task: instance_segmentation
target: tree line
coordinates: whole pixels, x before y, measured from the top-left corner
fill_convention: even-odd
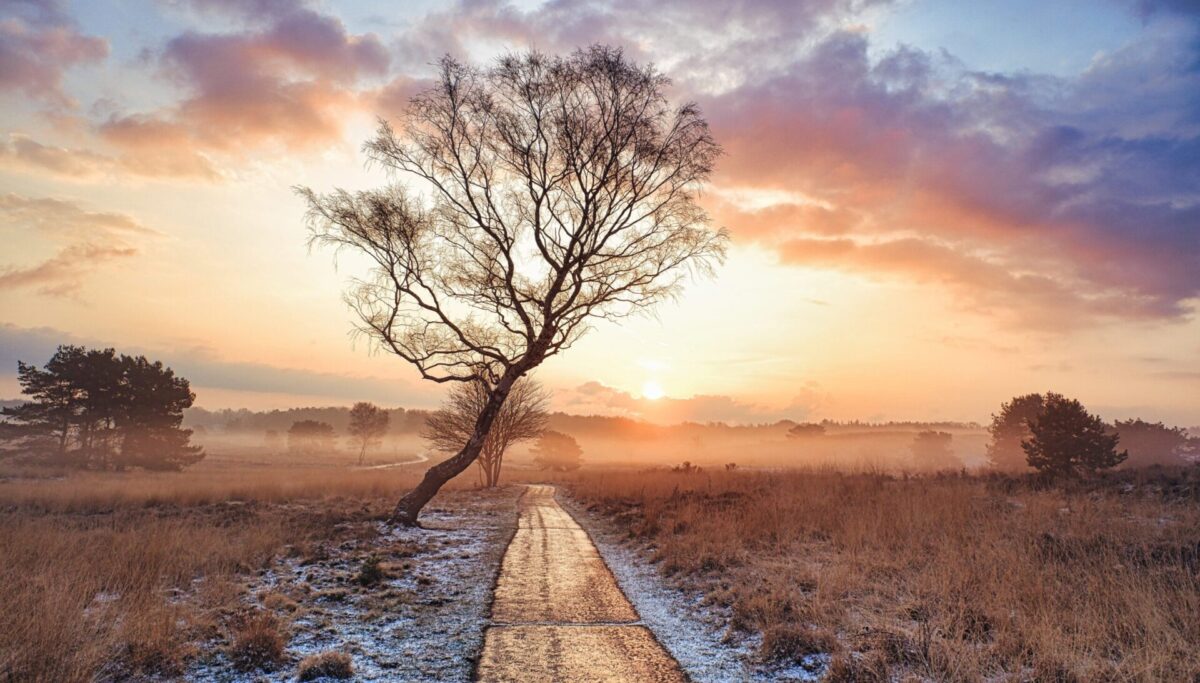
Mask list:
[[[179,470],[203,459],[203,449],[190,443],[191,430],[182,428],[183,411],[192,405],[195,398],[188,381],[161,363],[142,356],[118,355],[114,349],[89,349],[79,346],[63,345],[43,367],[19,361],[17,378],[27,402],[0,410],[0,440],[3,456],[27,461],[86,469],[121,471],[134,466],[152,470]]]
[[[511,446],[524,441],[537,440],[534,450],[534,463],[544,469],[562,471],[577,469],[581,463],[582,450],[574,438],[561,432],[547,429],[549,394],[535,381],[527,377],[515,382],[508,399],[498,413],[476,461],[481,487],[492,488],[499,484],[505,454]],[[463,383],[452,386],[439,410],[428,414],[420,433],[431,449],[441,452],[456,452],[471,438],[475,423],[487,400],[487,388],[479,383]],[[367,451],[388,432],[389,413],[371,403],[359,402],[350,409],[347,432],[359,453],[358,464],[364,464]],[[293,452],[310,453],[333,450],[336,436],[333,426],[327,422],[306,419],[293,422],[287,433],[288,449]]]
[[[1186,429],[1140,419],[1117,420],[1109,425],[1087,410],[1080,401],[1053,392],[1021,395],[1002,404],[999,412],[993,415],[988,430],[991,440],[987,448],[987,463],[990,470],[1015,473],[1033,471],[1053,476],[1068,477],[1086,476],[1117,467],[1181,466],[1200,461],[1200,438],[1191,436]],[[922,429],[915,436],[910,447],[912,468],[921,471],[943,471],[963,468],[962,460],[952,451],[953,434],[935,429]],[[800,441],[825,438],[827,423],[797,423],[788,430],[787,437]]]

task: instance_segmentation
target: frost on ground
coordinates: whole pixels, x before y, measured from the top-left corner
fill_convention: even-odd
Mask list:
[[[705,603],[700,592],[682,590],[667,583],[652,564],[649,549],[630,541],[627,531],[601,515],[595,514],[560,491],[560,500],[580,525],[587,530],[601,555],[646,625],[695,683],[734,683],[768,681],[818,681],[829,664],[828,654],[812,655],[791,666],[781,667],[759,663],[757,655],[760,638],[737,632],[730,625],[730,610]]]
[[[195,663],[186,677],[190,681],[277,682],[296,680],[298,663],[308,656],[331,651],[351,655],[355,681],[468,681],[482,645],[483,632],[501,559],[515,527],[517,498],[522,488],[512,487],[492,492],[445,492],[421,516],[425,529],[393,529],[381,522],[369,522],[297,557],[281,558],[252,582],[248,590],[255,607],[280,615],[286,637],[284,661],[265,670],[237,671],[230,656],[230,644],[215,642]],[[373,578],[370,559],[375,557],[382,575]]]

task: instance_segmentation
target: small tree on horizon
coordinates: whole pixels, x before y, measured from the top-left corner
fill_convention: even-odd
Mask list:
[[[798,423],[791,427],[787,433],[787,438],[800,439],[819,438],[825,436],[826,432],[825,425],[818,423]]]
[[[954,453],[951,446],[953,437],[950,433],[932,430],[925,430],[917,433],[910,447],[914,469],[930,472],[961,469],[963,463]]]
[[[370,402],[357,402],[352,407],[349,414],[348,434],[358,442],[360,447],[358,462],[360,466],[364,464],[367,450],[370,445],[380,443],[388,428],[389,422],[389,416],[387,412]]]
[[[619,49],[597,45],[560,58],[533,51],[503,56],[490,68],[478,68],[444,57],[435,86],[411,98],[398,132],[384,121],[366,147],[372,160],[411,184],[355,193],[338,190],[323,196],[305,188],[311,243],[355,252],[372,265],[369,276],[356,282],[346,298],[358,317],[358,329],[384,350],[413,365],[424,379],[441,383],[483,383],[489,397],[468,439],[453,456],[429,468],[421,482],[396,502],[392,522],[416,526],[420,512],[444,484],[474,463],[497,416],[517,380],[579,340],[595,319],[622,319],[678,294],[688,273],[708,273],[725,256],[727,233],[710,229],[708,217],[697,201],[720,151],[695,103],[672,105],[666,97],[669,80],[653,68],[634,64]]]
[[[1079,401],[1048,392],[1044,398],[1042,415],[1030,424],[1031,438],[1022,442],[1029,466],[1049,475],[1076,477],[1093,474],[1098,471],[1115,467],[1127,458],[1128,452],[1117,452],[1118,434],[1110,432],[1100,418],[1089,413]]]
[[[582,449],[574,438],[569,435],[551,430],[547,430],[542,433],[533,450],[535,456],[533,462],[543,469],[564,472],[576,470],[582,465]]]
[[[334,430],[330,424],[315,420],[300,420],[293,423],[287,433],[288,450],[294,453],[309,454],[327,452],[333,450]]]
[[[1009,401],[1002,404],[999,413],[993,414],[988,430],[991,436],[991,440],[987,447],[987,456],[990,468],[1002,471],[1015,472],[1027,471],[1029,466],[1021,443],[1031,437],[1029,425],[1041,415],[1044,407],[1044,397],[1040,394],[1033,393],[1015,397]]]
[[[546,424],[548,396],[540,384],[526,376],[515,383],[508,398],[500,409],[485,440],[477,461],[483,486],[490,489],[498,485],[504,454],[514,444],[541,436]],[[479,383],[457,384],[450,391],[443,406],[428,418],[421,435],[436,449],[447,452],[457,452],[470,438],[480,413],[486,406],[489,393],[487,387]]]

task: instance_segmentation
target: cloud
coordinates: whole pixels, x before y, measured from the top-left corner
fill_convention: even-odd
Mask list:
[[[834,33],[783,74],[703,100],[727,152],[718,182],[801,193],[817,202],[807,206],[781,204],[740,211],[717,211],[739,238],[776,247],[785,263],[841,269],[870,275],[889,274],[949,285],[969,307],[990,312],[998,303],[1031,324],[1057,326],[1117,319],[1179,319],[1192,315],[1200,286],[1200,139],[1187,121],[1200,122],[1200,72],[1183,69],[1186,40],[1147,64],[1144,50],[1131,50],[1099,60],[1079,81],[970,72],[951,59],[904,48],[872,61],[865,35]],[[1154,114],[1121,102],[1154,101]],[[1153,72],[1152,85],[1138,84]]]
[[[139,347],[121,347],[110,342],[80,337],[52,328],[24,328],[8,323],[0,323],[0,374],[15,373],[17,360],[41,364],[50,358],[59,344],[70,344],[101,348],[116,347],[122,353],[141,354],[164,362],[190,381],[198,394],[198,403],[204,405],[204,388],[238,391],[316,396],[348,401],[369,400],[392,405],[429,405],[433,396],[410,382],[388,378],[364,377],[218,359],[203,348],[150,349]]]
[[[84,276],[110,261],[137,255],[137,249],[130,247],[112,247],[89,244],[79,244],[62,248],[55,256],[28,268],[0,267],[0,291],[12,289],[36,287],[39,294],[51,296],[65,296],[77,293],[82,287]]]
[[[42,261],[27,265],[0,265],[0,291],[33,287],[40,294],[51,296],[74,295],[80,290],[87,275],[110,262],[136,256],[141,242],[158,237],[158,233],[125,214],[87,211],[74,202],[51,198],[35,198],[9,193],[0,196],[0,228],[35,237],[59,245],[54,255]]]
[[[0,168],[10,168],[24,172],[33,172],[75,181],[97,181],[118,178],[125,175],[154,179],[177,178],[216,181],[222,176],[208,159],[202,155],[169,148],[162,150],[147,149],[137,154],[107,155],[83,148],[68,148],[44,144],[25,135],[13,133],[5,140],[0,140]]]
[[[787,406],[769,407],[747,402],[725,395],[696,395],[685,399],[667,397],[655,400],[644,399],[592,380],[572,389],[554,391],[553,399],[555,409],[579,415],[609,415],[633,417],[661,424],[724,422],[739,424],[773,423],[784,419],[805,420],[827,401],[817,385],[809,383]]]
[[[39,171],[61,177],[77,179],[94,179],[106,175],[113,168],[114,160],[101,154],[81,149],[70,149],[42,144],[26,136],[18,134],[10,134],[7,140],[0,141],[0,165],[17,169]]]
[[[75,108],[76,102],[66,94],[62,86],[63,75],[70,67],[103,60],[108,55],[108,43],[103,39],[82,34],[57,0],[14,0],[5,4],[4,13],[0,15],[0,90],[21,92],[27,96],[58,108]]]
[[[859,22],[876,2],[647,2],[643,0],[552,0],[530,11],[496,0],[460,2],[417,23],[397,41],[404,62],[426,63],[446,51],[468,56],[477,44],[537,47],[559,52],[595,41],[623,45],[634,59],[655,61],[676,79],[679,94],[698,98],[727,154],[719,164],[715,190],[707,199],[711,213],[741,240],[777,249],[782,261],[797,266],[835,268],[874,277],[899,277],[948,287],[965,307],[990,314],[1000,307],[1015,321],[1044,328],[1123,320],[1174,321],[1192,316],[1200,289],[1200,25],[1175,2],[1130,3],[1129,10],[1146,16],[1146,28],[1135,41],[1098,57],[1078,78],[973,71],[952,55],[905,46],[880,52]],[[736,201],[731,194],[785,192],[801,198],[769,203]],[[856,248],[835,250],[827,238],[847,239]]]
[[[209,0],[192,4],[201,8],[235,11],[263,25],[226,33],[185,32],[169,40],[156,56],[161,73],[186,89],[190,94],[173,106],[150,112],[114,114],[98,128],[107,142],[139,155],[170,148],[192,156],[212,151],[236,157],[260,148],[312,149],[340,141],[344,116],[359,106],[358,82],[387,75],[390,56],[375,34],[351,35],[339,20],[291,2],[238,2]]]

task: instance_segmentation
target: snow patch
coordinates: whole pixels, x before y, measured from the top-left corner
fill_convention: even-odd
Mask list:
[[[498,492],[445,494],[447,502],[421,516],[425,529],[392,528],[379,522],[375,538],[345,541],[327,549],[327,557],[305,564],[298,558],[281,559],[251,583],[249,601],[270,590],[283,593],[300,603],[289,629],[291,637],[286,647],[289,662],[274,672],[236,672],[221,648],[214,648],[189,670],[186,680],[234,683],[295,681],[295,665],[307,656],[333,650],[351,655],[355,681],[469,681],[481,647],[499,563],[515,528],[517,492],[511,489]],[[375,586],[363,587],[354,582],[365,558],[378,556],[389,569],[389,577]]]

